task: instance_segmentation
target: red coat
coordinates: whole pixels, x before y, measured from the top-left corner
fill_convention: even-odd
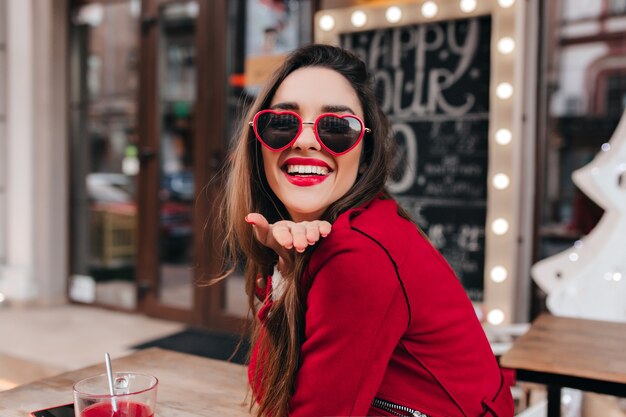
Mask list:
[[[343,213],[333,225],[331,234],[320,243],[303,275],[304,285],[310,285],[306,303],[305,338],[301,350],[301,366],[297,374],[294,393],[290,402],[290,417],[395,415],[371,406],[375,397],[435,417],[480,416],[513,417],[513,401],[472,305],[458,279],[445,260],[418,231],[414,225],[398,216],[395,201],[376,199],[366,206]],[[263,320],[271,302],[268,297],[259,317]],[[249,370],[255,369],[256,357],[253,353]]]

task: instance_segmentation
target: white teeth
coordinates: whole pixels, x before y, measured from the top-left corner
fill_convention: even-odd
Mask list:
[[[325,167],[308,165],[287,165],[287,173],[292,174],[313,174],[325,176],[329,174],[329,169]]]

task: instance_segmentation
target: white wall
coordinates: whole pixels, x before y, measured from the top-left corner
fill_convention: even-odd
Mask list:
[[[5,166],[4,214],[0,213],[0,238],[5,241],[4,258],[0,258],[0,291],[10,299],[54,301],[64,299],[67,264],[67,145],[66,122],[67,107],[66,92],[66,0],[56,0],[52,2],[33,0],[0,0],[6,2],[7,42],[6,48],[7,92],[5,96],[6,124],[4,161],[0,156],[0,167]]]
[[[7,0],[7,49],[6,53],[7,65],[7,85],[6,106],[7,110],[6,129],[6,215],[6,230],[5,234],[6,248],[5,265],[3,269],[0,291],[10,298],[21,299],[34,298],[36,291],[32,269],[34,264],[33,202],[33,136],[32,129],[34,120],[33,107],[32,75],[33,61],[32,45],[33,19],[30,1],[18,0]]]
[[[5,181],[6,173],[6,79],[6,0],[0,0],[0,266],[5,261],[6,255],[6,198],[5,199],[6,189]]]
[[[35,7],[35,54],[37,63],[34,76],[35,94],[34,109],[37,121],[34,125],[35,165],[34,225],[35,229],[35,277],[39,287],[38,294],[39,298],[48,301],[65,300],[68,265],[68,228],[69,198],[68,194],[69,176],[69,152],[67,78],[67,28],[67,0],[42,1],[32,0]]]

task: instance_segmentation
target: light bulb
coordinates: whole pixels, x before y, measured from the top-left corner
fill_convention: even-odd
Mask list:
[[[574,246],[577,250],[578,249],[582,248],[584,244],[582,240],[577,240],[576,242],[575,240]]]
[[[320,29],[327,32],[332,30],[335,26],[335,19],[330,15],[324,15],[320,18],[319,23]]]
[[[352,24],[356,27],[362,27],[366,24],[367,20],[367,16],[364,11],[358,10],[353,12],[351,16],[351,20]]]
[[[499,52],[503,54],[509,54],[514,51],[515,45],[515,41],[510,37],[504,37],[499,40],[497,46]]]
[[[494,176],[492,181],[495,188],[501,190],[505,189],[509,186],[510,182],[510,181],[509,177],[505,174],[499,173]]]
[[[498,3],[501,7],[506,8],[510,7],[514,4],[515,0],[498,0]]]
[[[571,253],[570,253],[568,257],[570,261],[575,262],[579,259],[579,255],[577,253],[573,252]]]
[[[498,309],[494,309],[488,312],[487,318],[488,322],[493,325],[497,325],[501,324],[504,320],[504,313],[502,310]]]
[[[193,19],[197,17],[199,13],[199,6],[197,2],[190,2],[186,4],[185,9],[187,16]]]
[[[503,235],[507,232],[509,228],[509,222],[502,218],[497,218],[499,219],[494,220],[492,224],[492,230],[494,234],[499,235]]]
[[[501,145],[506,145],[510,143],[512,139],[512,134],[510,130],[506,129],[499,129],[496,133],[496,142]]]
[[[496,89],[496,94],[499,98],[504,100],[507,99],[511,98],[513,94],[513,88],[511,84],[509,83],[504,82],[499,84]]]
[[[622,278],[622,274],[619,272],[615,272],[612,277],[613,281],[617,282],[621,280]]]
[[[602,151],[607,152],[611,149],[611,145],[609,143],[605,143],[601,145],[601,147]]]
[[[426,18],[433,18],[438,12],[438,7],[436,3],[432,1],[427,1],[422,5],[421,10],[422,15]]]
[[[392,23],[396,23],[400,21],[402,17],[402,12],[400,8],[396,6],[391,6],[386,10],[385,15],[388,22]]]
[[[76,17],[76,21],[79,23],[88,25],[94,27],[96,27],[102,24],[104,16],[104,9],[102,4],[94,3],[92,4],[88,4],[81,8]]]
[[[130,5],[129,3],[130,14],[133,18],[137,18],[140,16],[141,10],[141,0],[131,0]]]
[[[460,0],[460,4],[459,5],[460,9],[464,12],[469,13],[473,12],[476,9],[477,5],[477,1],[475,0]]]
[[[506,280],[508,276],[508,272],[506,268],[502,266],[496,266],[491,269],[490,276],[492,281],[498,283],[500,283]]]

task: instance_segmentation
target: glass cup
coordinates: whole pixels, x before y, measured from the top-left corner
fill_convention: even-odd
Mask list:
[[[156,406],[156,398],[158,379],[153,376],[129,372],[114,372],[113,376],[114,396],[110,395],[107,375],[104,374],[84,379],[76,383],[73,388],[74,394],[74,404],[76,417],[153,417]]]

